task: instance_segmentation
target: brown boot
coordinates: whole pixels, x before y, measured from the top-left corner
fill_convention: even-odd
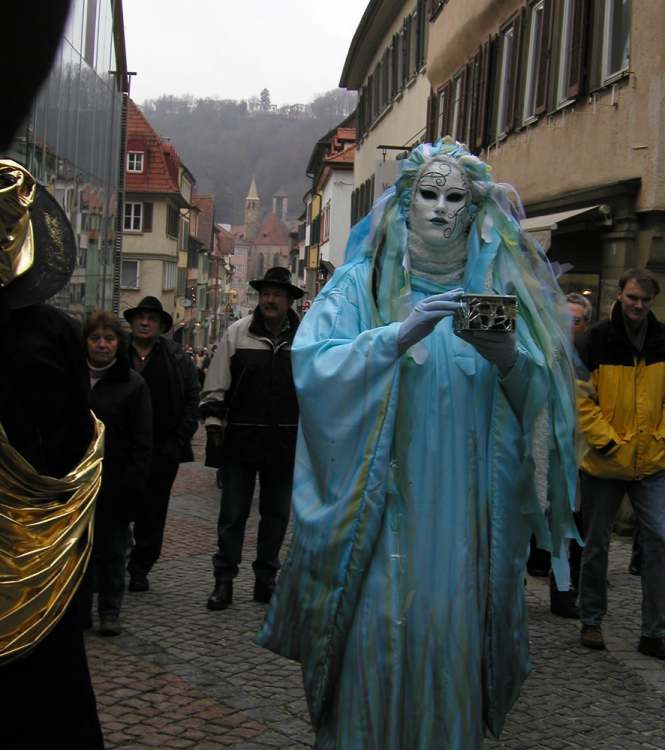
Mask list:
[[[582,625],[582,628],[580,636],[580,641],[581,645],[591,649],[600,650],[605,649],[605,643],[603,637],[601,628],[598,626],[586,625]]]

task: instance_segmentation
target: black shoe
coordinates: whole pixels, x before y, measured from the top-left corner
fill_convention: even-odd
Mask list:
[[[129,584],[127,589],[131,592],[144,592],[150,590],[150,585],[147,576],[143,575],[131,575]]]
[[[257,580],[255,583],[253,597],[254,601],[266,604],[270,602],[273,593],[275,589],[275,582],[265,583]]]
[[[103,636],[116,636],[120,634],[122,630],[121,624],[118,615],[107,615],[101,614],[100,619],[99,634]]]
[[[562,592],[561,591],[551,592],[550,599],[550,610],[552,614],[569,619],[579,619],[579,609],[575,601],[577,594],[573,591]]]
[[[226,609],[232,603],[233,595],[233,582],[229,580],[225,581],[217,582],[213,591],[209,597],[206,605],[208,609],[216,611]]]
[[[639,563],[633,562],[631,559],[628,570],[629,573],[636,576],[641,576],[641,566]]]

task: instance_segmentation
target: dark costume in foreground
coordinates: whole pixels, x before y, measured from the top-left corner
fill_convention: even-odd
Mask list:
[[[520,229],[507,187],[494,184],[485,165],[453,142],[419,146],[402,165],[402,177],[352,232],[345,266],[339,268],[306,314],[293,344],[293,365],[301,417],[294,481],[295,536],[259,639],[260,644],[302,662],[305,690],[319,748],[401,750],[436,748],[467,750],[481,747],[485,727],[497,735],[529,669],[524,576],[529,537],[535,531],[541,544],[552,548],[561,584],[566,584],[565,538],[576,535],[569,518],[575,495],[573,376],[567,352],[568,323],[564,300],[548,265]],[[447,319],[400,357],[402,323],[420,301],[459,286],[472,293],[516,294],[519,304],[517,351],[510,370],[503,374],[468,342],[455,335]],[[431,158],[445,157],[436,184],[445,185],[445,171],[463,169],[470,197],[467,209],[470,229],[464,252],[437,281],[416,272],[407,220],[416,181]]]
[[[76,591],[90,556],[95,498],[100,484],[103,429],[89,411],[87,373],[80,334],[72,319],[40,302],[63,287],[74,267],[74,239],[63,212],[43,188],[36,188],[29,174],[13,162],[0,162],[0,276],[5,286],[0,290],[0,635],[0,688],[1,746],[14,750],[61,746],[89,750],[104,747],[84,647]]]

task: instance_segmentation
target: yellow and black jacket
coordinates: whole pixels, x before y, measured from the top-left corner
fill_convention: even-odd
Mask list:
[[[588,380],[579,382],[577,405],[579,426],[590,447],[581,464],[581,469],[591,475],[604,478],[639,479],[665,469],[665,327],[649,312],[646,337],[641,353],[637,351],[627,336],[620,304],[615,304],[610,319],[599,322],[590,329],[579,343],[579,355],[589,371]]]

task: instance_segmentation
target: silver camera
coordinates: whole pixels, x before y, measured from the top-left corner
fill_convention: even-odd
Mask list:
[[[466,294],[461,296],[459,300],[462,304],[461,308],[454,313],[453,328],[455,333],[471,331],[492,331],[513,332],[516,327],[518,304],[517,297],[510,295]]]

